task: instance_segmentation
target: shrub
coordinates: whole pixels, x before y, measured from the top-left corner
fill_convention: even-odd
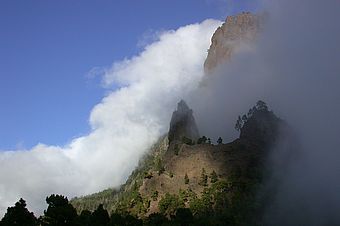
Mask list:
[[[179,146],[180,145],[176,144],[175,143],[174,150],[175,155],[178,155],[179,151]]]
[[[194,145],[194,142],[189,138],[185,136],[182,137],[182,142],[185,144],[190,145]]]
[[[165,170],[164,166],[163,165],[162,161],[159,157],[158,159],[157,157],[155,165],[155,170],[158,171],[158,175],[162,174]]]
[[[207,177],[206,172],[204,168],[202,168],[201,179],[199,182],[199,185],[203,186],[207,186],[208,175]]]
[[[180,200],[178,195],[174,195],[167,193],[166,193],[164,197],[160,200],[158,206],[161,213],[169,215],[174,215],[177,209],[179,208],[183,208],[184,206],[184,204],[182,200]]]
[[[151,197],[153,201],[157,201],[158,197],[158,191],[157,190],[155,191],[151,194]]]
[[[218,177],[215,171],[213,169],[213,171],[210,176],[211,180],[211,183],[214,183],[218,181]]]
[[[207,141],[207,137],[205,136],[200,137],[197,141],[197,144],[205,144]]]
[[[187,174],[186,172],[184,179],[185,184],[189,184],[189,179]]]

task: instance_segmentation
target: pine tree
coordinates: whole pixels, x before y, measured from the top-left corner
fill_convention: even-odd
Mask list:
[[[7,208],[7,211],[0,223],[1,226],[23,225],[28,226],[37,226],[38,224],[37,220],[32,212],[29,212],[27,208],[26,209],[26,204],[25,200],[21,199],[14,205],[16,206]]]
[[[214,183],[218,181],[218,177],[215,171],[213,169],[213,171],[210,176],[211,180],[211,183]]]
[[[54,195],[54,194],[46,198],[46,203],[47,201],[48,206],[47,210],[44,211],[44,215],[42,219],[42,226],[48,225],[51,226],[56,226],[63,225],[67,226],[69,225],[73,225],[75,218],[76,220],[77,214],[76,209],[70,204],[67,198],[61,195]]]
[[[207,186],[208,176],[207,177],[206,172],[204,168],[202,168],[201,179],[199,183],[199,185],[203,186]]]
[[[104,209],[102,204],[100,204],[96,210],[92,213],[91,221],[91,225],[94,226],[104,226],[109,224],[110,218],[108,213],[107,210]]]
[[[256,106],[257,110],[262,111],[267,111],[268,109],[267,105],[264,101],[260,100],[256,103]]]
[[[189,184],[189,179],[187,174],[186,172],[184,179],[185,184]]]
[[[242,116],[238,116],[237,123],[236,121],[235,129],[238,131],[240,131],[243,125],[243,123],[241,117]]]

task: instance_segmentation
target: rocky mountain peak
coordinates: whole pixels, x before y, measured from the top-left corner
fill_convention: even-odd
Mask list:
[[[214,68],[220,64],[230,59],[231,55],[235,50],[242,42],[246,42],[251,41],[255,39],[262,26],[265,15],[264,14],[258,15],[253,14],[249,12],[244,12],[234,16],[228,16],[223,24],[216,30],[211,39],[211,45],[208,51],[208,55],[204,65],[205,72],[208,73],[212,72]]]
[[[169,144],[174,141],[181,141],[183,137],[184,137],[188,138],[192,140],[196,140],[199,138],[199,134],[198,130],[193,113],[192,109],[190,109],[184,100],[182,100],[178,103],[177,108],[178,109],[174,111],[171,119],[169,133],[168,137],[169,141]]]

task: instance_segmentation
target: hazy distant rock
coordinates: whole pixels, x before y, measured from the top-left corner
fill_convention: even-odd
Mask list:
[[[199,138],[199,134],[198,130],[193,114],[193,112],[183,100],[182,100],[178,103],[177,110],[173,112],[170,124],[170,128],[168,136],[169,142],[170,143],[175,140],[179,141],[184,137],[186,137],[194,141],[195,141]]]
[[[239,46],[241,42],[247,41],[251,41],[255,39],[260,29],[264,19],[265,15],[255,15],[248,12],[232,16],[228,16],[222,26],[217,29],[213,35],[211,41],[211,45],[208,51],[208,55],[204,65],[205,72],[208,73],[213,69],[219,64],[224,62],[229,59],[235,48]]]

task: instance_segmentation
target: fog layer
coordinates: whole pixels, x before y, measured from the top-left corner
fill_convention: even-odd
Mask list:
[[[234,55],[230,61],[216,69],[214,74],[207,76],[198,91],[194,92],[189,104],[195,111],[201,134],[206,135],[215,139],[220,136],[230,141],[238,135],[233,129],[238,114],[244,114],[259,99],[265,100],[278,116],[284,119],[292,128],[295,132],[300,145],[295,158],[287,164],[282,161],[280,152],[286,147],[279,147],[273,150],[273,171],[281,171],[280,178],[276,178],[279,182],[278,190],[265,214],[266,223],[270,225],[313,225],[340,224],[340,141],[339,137],[340,131],[340,42],[340,1],[332,0],[328,1],[308,0],[286,1],[264,1],[263,4],[268,14],[268,18],[264,28],[256,43],[247,44]],[[285,168],[283,172],[281,167]]]

